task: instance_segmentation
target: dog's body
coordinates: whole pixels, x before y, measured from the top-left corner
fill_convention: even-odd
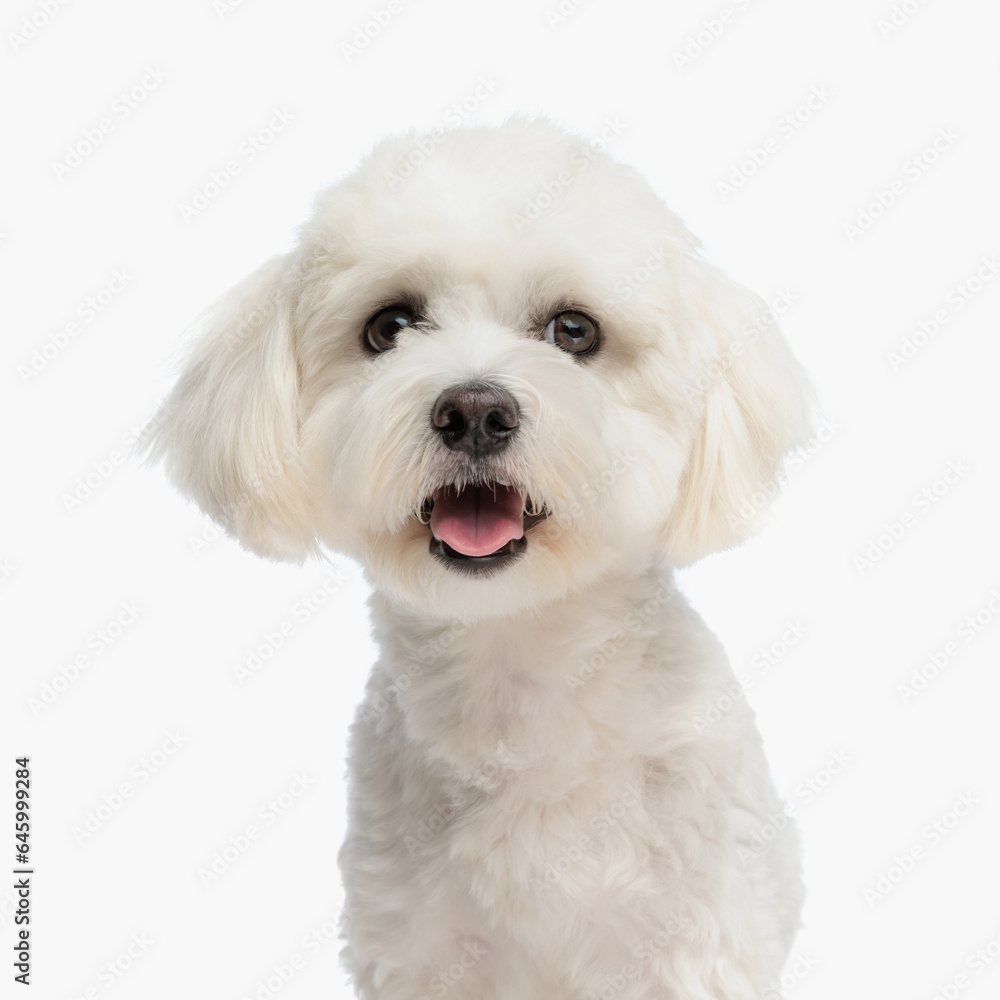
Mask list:
[[[373,611],[383,658],[374,671],[352,736],[350,832],[340,855],[351,918],[346,925],[348,962],[364,997],[565,998],[761,997],[760,986],[776,979],[796,927],[800,893],[796,851],[781,813],[747,706],[732,698],[734,679],[716,640],[673,588],[669,577],[651,559],[579,594],[576,602],[505,620],[436,628],[377,599]]]
[[[782,456],[808,426],[805,381],[761,303],[702,260],[692,237],[634,172],[545,122],[518,122],[382,144],[350,179],[322,196],[296,250],[255,273],[217,312],[167,407],[153,442],[181,486],[255,552],[298,558],[322,542],[362,561],[375,590],[371,608],[382,652],[350,736],[351,816],[340,860],[346,889],[344,958],[363,1000],[593,1000],[760,1000],[777,976],[797,926],[801,895],[795,837],[773,789],[753,721],[717,642],[674,589],[670,567],[740,540],[753,527],[738,513],[777,473]]]

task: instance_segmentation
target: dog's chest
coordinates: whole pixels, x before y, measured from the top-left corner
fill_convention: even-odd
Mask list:
[[[517,898],[525,908],[543,908],[566,894],[601,900],[610,868],[649,852],[648,840],[657,836],[648,815],[650,786],[663,777],[643,744],[649,711],[639,687],[631,687],[622,679],[639,675],[648,644],[636,636],[613,647],[614,669],[581,671],[581,665],[600,663],[582,650],[591,637],[556,648],[540,642],[533,648],[500,636],[472,651],[410,689],[401,703],[404,745],[419,746],[418,759],[408,758],[427,784],[426,803],[439,803],[433,830],[426,823],[414,833],[431,868],[446,864],[457,883],[474,886],[479,905],[509,905]]]

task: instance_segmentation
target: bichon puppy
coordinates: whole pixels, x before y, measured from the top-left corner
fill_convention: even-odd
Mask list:
[[[388,139],[353,173],[320,196],[294,250],[267,263],[225,297],[208,321],[150,441],[177,486],[252,551],[297,560],[326,545],[361,562],[373,589],[371,613],[381,651],[349,737],[350,817],[340,859],[346,895],[343,958],[359,997],[371,1000],[759,1000],[772,990],[798,925],[802,895],[797,844],[791,825],[771,823],[781,811],[749,707],[729,696],[735,679],[719,643],[674,587],[672,568],[736,543],[753,530],[751,498],[770,492],[784,454],[808,432],[810,389],[765,305],[702,258],[697,241],[634,170],[544,120],[513,120],[503,125]]]

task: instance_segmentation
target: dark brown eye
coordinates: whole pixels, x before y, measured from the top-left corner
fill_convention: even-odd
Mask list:
[[[589,353],[596,348],[598,341],[596,322],[582,312],[566,311],[558,314],[551,320],[545,330],[545,339],[568,352],[579,355]]]
[[[395,339],[400,330],[410,327],[416,323],[416,318],[413,312],[406,306],[393,306],[381,310],[368,321],[365,328],[365,343],[372,350],[379,353],[386,351],[395,346]]]

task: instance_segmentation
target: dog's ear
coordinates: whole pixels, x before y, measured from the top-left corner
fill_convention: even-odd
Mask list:
[[[697,414],[698,426],[667,533],[667,550],[678,565],[688,564],[709,553],[735,545],[752,534],[779,488],[784,455],[807,438],[813,423],[814,401],[810,383],[777,327],[773,310],[762,300],[701,259],[693,260],[692,280],[683,284],[687,322],[696,328],[700,356],[686,388]]]
[[[208,313],[177,384],[153,419],[140,446],[150,460],[165,458],[167,473],[177,487],[245,546],[256,553],[277,558],[300,559],[315,548],[315,517],[309,477],[301,452],[298,373],[292,325],[293,267],[288,256],[272,259],[222,297]]]

